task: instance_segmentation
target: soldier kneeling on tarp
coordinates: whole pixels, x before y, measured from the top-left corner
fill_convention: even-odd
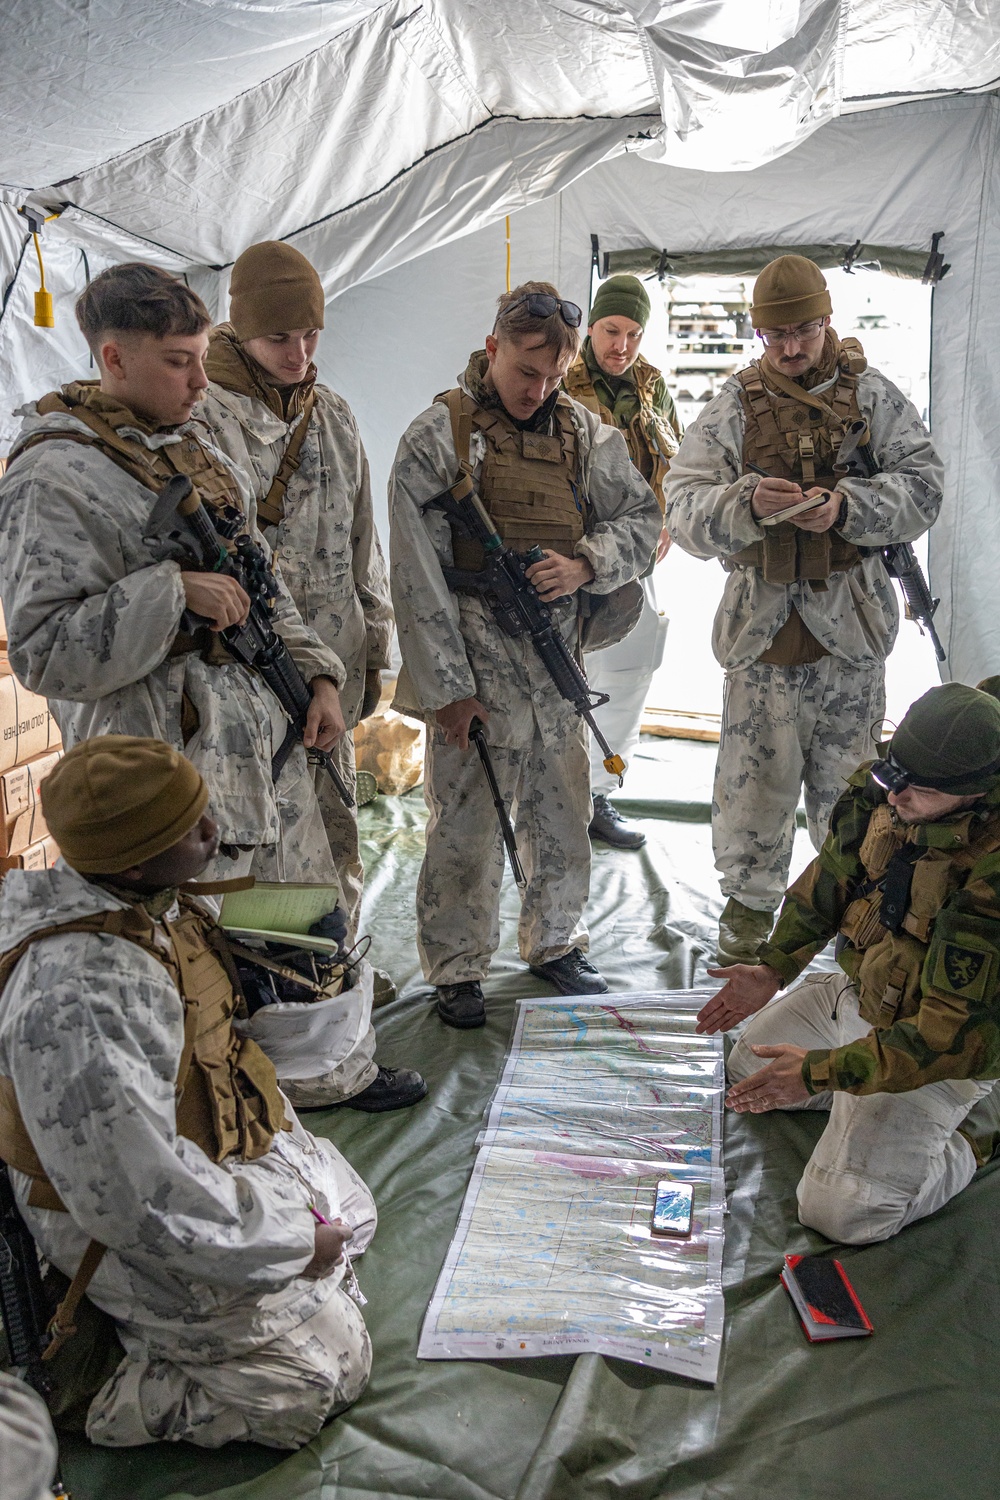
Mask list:
[[[979,690],[954,682],[931,689],[911,707],[877,761],[860,766],[837,804],[822,851],[786,894],[774,934],[757,949],[758,963],[708,971],[727,982],[699,1015],[700,1032],[724,1031],[753,1016],[730,1055],[728,1104],[738,1112],[801,1108],[830,1110],[830,1119],[797,1187],[800,1221],[845,1244],[884,1241],[911,1222],[934,1212],[966,1186],[997,1144],[1000,994],[1000,678],[991,678]],[[840,974],[815,975],[775,999],[836,933]]]
[[[74,1281],[55,1318],[56,1336],[73,1331],[75,1303],[83,1292],[114,1321],[126,1355],[90,1404],[86,1434],[98,1445],[131,1446],[166,1438],[213,1448],[234,1439],[296,1449],[362,1393],[372,1356],[349,1259],[369,1245],[377,1215],[369,1190],[332,1145],[306,1132],[279,1088],[272,1063],[234,1024],[242,1006],[224,936],[194,898],[180,889],[213,860],[219,839],[202,776],[180,752],[159,740],[114,735],[84,741],[70,751],[40,789],[44,813],[64,858],[50,871],[11,871],[0,892],[0,1156],[8,1163],[20,1210],[45,1258]]]

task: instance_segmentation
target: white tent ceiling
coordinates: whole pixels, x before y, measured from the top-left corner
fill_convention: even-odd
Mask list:
[[[1000,435],[991,405],[1000,381],[1000,317],[983,285],[996,239],[996,85],[1000,76],[999,0],[425,0],[267,0],[52,0],[7,0],[0,23],[4,65],[0,78],[0,445],[13,435],[12,406],[87,368],[69,308],[87,276],[116,260],[144,258],[184,274],[224,313],[228,266],[245,246],[260,238],[288,237],[318,266],[330,297],[407,278],[407,267],[466,235],[468,256],[488,224],[556,197],[573,209],[574,246],[552,231],[558,261],[582,266],[588,225],[610,249],[651,243],[678,251],[855,239],[918,250],[941,228],[953,270],[940,289],[935,334],[935,417],[949,461],[954,513],[967,519],[999,511]],[[941,524],[937,570],[955,598],[953,670],[968,676],[986,659],[1000,663],[1000,630],[963,591],[967,558],[960,525]],[[47,277],[58,304],[55,330],[35,330],[30,319],[37,267],[18,208],[26,201],[55,215],[44,229]],[[364,339],[389,345],[397,330],[369,310]],[[978,318],[980,371],[964,362],[973,317]],[[982,95],[922,106],[911,101],[958,93]],[[406,350],[425,371],[434,361]]]

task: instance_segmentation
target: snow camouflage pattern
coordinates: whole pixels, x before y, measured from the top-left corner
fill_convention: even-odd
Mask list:
[[[899,628],[895,590],[878,555],[865,557],[858,567],[829,577],[826,590],[815,590],[806,580],[787,585],[766,584],[759,570],[739,567],[729,574],[713,632],[713,648],[718,661],[729,672],[758,661],[795,605],[806,627],[833,656],[855,664],[884,662]],[[870,367],[857,379],[858,404],[870,427],[875,455],[886,471],[870,479],[842,479],[837,486],[848,502],[846,522],[838,534],[862,548],[918,539],[935,521],[942,501],[943,466],[914,407],[886,377]],[[742,458],[744,419],[737,380],[732,376],[687,430],[667,476],[665,523],[675,542],[696,558],[726,558],[766,536],[751,514],[750,501],[758,476],[744,475]]]
[[[850,772],[871,750],[871,733],[884,711],[884,661],[896,637],[899,616],[893,585],[877,552],[849,570],[832,574],[821,589],[801,580],[788,585],[766,584],[759,569],[739,566],[729,573],[713,632],[713,651],[727,674],[713,804],[713,839],[722,890],[755,910],[774,911],[785,889],[799,788],[805,779],[810,832],[817,849],[825,836],[825,821]],[[687,430],[667,477],[665,522],[675,542],[697,558],[727,558],[766,536],[749,508],[757,476],[743,474],[744,415],[738,381],[732,376]],[[917,539],[936,519],[942,498],[943,468],[916,410],[887,378],[869,367],[858,379],[857,399],[871,430],[874,452],[887,471],[870,480],[842,479],[837,486],[847,500],[847,521],[838,534],[864,548]],[[828,655],[812,666],[781,667],[758,662],[794,608]]]
[[[162,559],[157,545],[142,536],[155,496],[92,444],[44,441],[17,457],[0,483],[0,581],[14,670],[27,687],[48,697],[67,746],[100,733],[118,733],[158,737],[186,752],[206,781],[223,842],[246,846],[277,843],[280,831],[279,807],[270,777],[270,757],[283,738],[287,721],[270,691],[237,664],[207,665],[197,653],[168,657],[185,604],[178,562]],[[277,625],[306,680],[325,674],[340,686],[345,676],[341,660],[303,622],[286,591],[279,598]],[[289,818],[310,804],[304,752],[298,747],[281,782]],[[89,431],[72,416],[38,417],[31,406],[24,408],[23,433]],[[191,422],[171,433],[127,432],[152,448],[198,433]],[[186,697],[199,716],[199,728],[185,746],[181,731],[182,701]],[[305,868],[323,865],[331,877],[329,849],[304,850]]]
[[[376,1213],[369,1191],[333,1146],[310,1136],[297,1120],[259,1161],[214,1163],[192,1142],[176,1135],[174,1086],[183,1043],[183,1003],[165,967],[127,940],[80,933],[43,938],[20,960],[0,998],[0,1074],[11,1078],[32,1144],[69,1213],[56,1213],[27,1207],[28,1178],[11,1172],[22,1212],[44,1255],[69,1276],[75,1272],[90,1237],[108,1246],[88,1294],[118,1322],[128,1358],[92,1404],[88,1432],[94,1442],[130,1444],[165,1437],[213,1446],[238,1436],[282,1447],[298,1445],[363,1387],[371,1354],[356,1309],[343,1291],[344,1265],[319,1282],[299,1276],[315,1250],[311,1201],[331,1220],[340,1213],[356,1230],[350,1253],[361,1253],[374,1233]],[[50,872],[11,872],[0,889],[0,929],[10,946],[51,923],[122,906],[116,898],[59,862]]]
[[[458,467],[447,406],[437,402],[416,418],[402,438],[390,480],[392,590],[404,667],[394,707],[433,720],[434,710],[462,698],[477,696],[489,712],[488,739],[508,796],[515,794],[535,827],[523,833],[534,849],[521,936],[522,947],[552,959],[585,941],[580,919],[589,889],[590,847],[585,831],[591,815],[586,729],[570,705],[561,699],[531,644],[502,635],[487,606],[474,596],[451,594],[440,570],[452,562],[451,533],[445,515],[425,504],[457,479]],[[446,750],[438,739],[428,755],[424,794],[432,814],[418,900],[418,923],[426,976],[441,984],[479,975],[498,943],[499,833],[475,753]],[[582,484],[589,503],[587,532],[574,549],[595,569],[588,593],[610,596],[645,571],[660,531],[660,513],[653,494],[632,465],[622,436],[573,402],[582,464]],[[553,612],[570,649],[577,646],[577,610],[569,604]],[[475,478],[482,457],[482,440],[474,436]],[[468,898],[473,884],[480,894],[474,905]]]
[[[287,485],[282,524],[262,529],[280,561],[283,580],[305,623],[342,659],[346,675],[341,691],[341,705],[349,731],[360,720],[366,672],[391,667],[392,616],[387,573],[373,517],[368,463],[354,416],[345,400],[327,387],[317,383],[313,411],[299,457],[299,466]],[[256,502],[268,493],[296,425],[281,420],[262,400],[212,384],[197,414],[217,446],[236,464],[247,511],[256,518]],[[352,932],[357,933],[363,885],[356,812],[344,807],[325,772],[315,770],[315,785]],[[353,790],[355,770],[353,740],[348,733],[333,750],[338,769]]]
[[[859,1095],[903,1092],[942,1080],[994,1079],[1000,1076],[1000,887],[996,871],[1000,837],[1000,781],[976,808],[922,825],[894,825],[883,792],[870,781],[867,764],[858,769],[834,810],[829,834],[819,855],[790,889],[771,939],[758,950],[761,961],[776,969],[786,983],[796,977],[840,929],[853,940],[841,953],[839,962],[860,995],[861,1019],[874,1028],[861,1039],[831,1051],[810,1051],[802,1072],[810,1091],[840,1090]],[[864,938],[859,934],[859,911],[847,913],[876,859],[868,833],[878,815],[890,825],[879,865],[888,862],[889,850],[909,843],[926,851],[916,860],[904,928],[894,935],[876,923]]]
[[[723,895],[734,896],[755,911],[775,912],[785,894],[794,839],[796,808],[803,783],[809,834],[817,851],[822,846],[832,810],[859,761],[872,753],[873,737],[884,716],[884,674],[879,663],[849,664],[829,655],[810,665],[786,666],[758,663],[726,674],[720,745],[714,780],[712,814],[713,847]]]

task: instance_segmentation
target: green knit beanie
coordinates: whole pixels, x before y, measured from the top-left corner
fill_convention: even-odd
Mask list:
[[[590,312],[588,327],[605,317],[618,316],[627,318],[639,324],[645,330],[650,315],[651,307],[649,297],[643,285],[636,277],[628,275],[616,275],[603,282],[600,286]]]
[[[967,795],[989,791],[1000,774],[1000,703],[991,693],[953,681],[929,690],[910,707],[891,738],[891,756],[919,785],[932,787],[955,795]]]

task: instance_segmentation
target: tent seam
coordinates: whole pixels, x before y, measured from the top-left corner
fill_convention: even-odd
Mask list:
[[[575,116],[545,117],[525,117],[507,114],[492,114],[465,132],[429,149],[419,158],[408,164],[370,193],[341,206],[329,213],[287,232],[280,240],[286,242],[373,200],[434,156],[463,142],[484,128],[494,125],[507,125],[511,123],[568,125],[581,121],[608,122],[650,119],[647,114],[617,116],[580,114]],[[190,266],[196,266],[217,272],[231,267],[235,261],[216,263],[196,261],[176,248],[145,236],[71,200],[64,200],[63,207],[73,209],[113,229],[176,257]]]
[[[19,277],[26,251],[31,239],[30,233],[23,241],[19,255],[11,277],[3,293],[2,302],[0,302],[0,324],[7,313],[8,305]]]
[[[979,306],[982,276],[982,251],[987,195],[992,192],[992,180],[988,170],[984,170],[981,186],[973,261],[972,285],[967,314],[967,328],[971,332],[974,326],[975,311]],[[968,437],[971,420],[968,397],[968,386],[972,361],[967,359],[963,368],[961,409],[962,423],[959,447],[959,471],[956,475],[955,490],[960,497],[963,493],[967,469]],[[959,504],[956,508],[955,532],[949,567],[948,657],[950,661],[955,623],[955,600],[958,595],[956,575],[960,550],[960,539],[963,532],[964,507]],[[984,155],[987,166],[993,161],[996,145],[998,117],[998,105],[995,99],[990,118]]]
[[[620,116],[579,114],[575,116],[545,117],[525,117],[508,114],[493,114],[481,121],[462,134],[431,148],[370,193],[289,232],[281,238],[288,241],[376,198],[434,156],[468,139],[484,128],[494,125],[507,126],[511,123],[568,125],[579,121],[610,122],[649,119],[646,114]],[[215,270],[225,269],[235,263],[230,261],[221,266],[209,267]]]

